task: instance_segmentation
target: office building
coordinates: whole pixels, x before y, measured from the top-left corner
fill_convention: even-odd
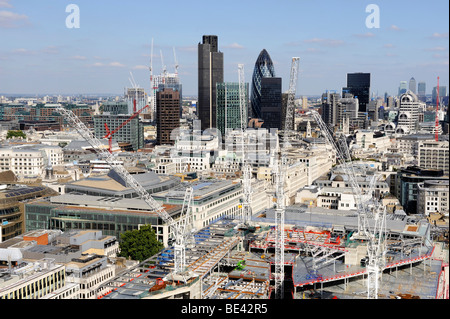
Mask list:
[[[335,91],[325,91],[327,92],[322,94],[322,118],[326,124],[327,124],[331,127],[342,127],[345,119],[356,119],[358,116],[359,103],[358,99],[354,98],[352,94],[346,93],[344,97],[342,97]]]
[[[408,89],[407,88],[407,82],[405,81],[400,81],[400,83],[398,91],[398,96],[400,96],[405,93],[406,93]]]
[[[259,80],[261,85],[260,92],[259,105],[260,117],[264,122],[262,125],[262,127],[267,129],[276,128],[280,130],[283,129],[282,126],[283,122],[282,117],[282,79],[278,77],[263,77]]]
[[[359,107],[358,112],[367,112],[367,105],[370,99],[370,91],[371,77],[370,73],[347,73],[347,86],[342,89],[342,96],[345,97],[345,93],[353,94],[354,98],[357,98],[359,102]]]
[[[418,146],[418,166],[422,168],[428,169],[432,169],[443,170],[444,174],[448,176],[449,174],[449,141],[423,140],[425,141],[419,141]]]
[[[445,86],[439,86],[439,95],[440,103],[442,103],[443,97],[447,96],[447,87]],[[436,105],[437,95],[437,86],[434,86],[432,92],[432,102],[435,106]]]
[[[396,184],[397,197],[404,209],[407,214],[413,214],[417,213],[418,189],[418,185],[428,180],[448,181],[448,176],[449,175],[445,176],[442,170],[424,169],[415,166],[411,166],[401,170],[397,172],[396,180]]]
[[[202,43],[198,45],[198,92],[197,115],[199,120],[201,120],[201,129],[216,128],[216,84],[224,82],[223,53],[218,50],[218,37],[214,35],[204,35]]]
[[[217,83],[216,91],[217,93],[217,102],[216,100],[217,109],[216,118],[217,128],[221,133],[223,139],[224,139],[228,130],[241,129],[240,95],[239,94],[239,83],[233,83],[227,82],[225,83]],[[248,90],[249,88],[248,83],[245,83],[245,89],[244,93],[245,99],[243,107],[245,115],[242,121],[244,121],[244,127],[247,127],[248,120]]]
[[[421,97],[421,100],[425,97],[426,93],[426,83],[422,81],[420,82],[418,82],[417,90],[417,94],[420,99]]]
[[[420,101],[415,94],[409,91],[400,96],[400,104],[399,108],[398,121],[396,131],[397,134],[411,134],[417,132],[418,126],[419,112],[425,108],[425,103]]]
[[[418,184],[417,211],[418,214],[424,214],[428,217],[432,213],[438,212],[448,214],[449,210],[449,179],[445,180],[428,180]]]
[[[58,193],[47,187],[43,186],[30,186],[10,184],[12,185],[3,184],[0,190],[0,243],[4,241],[24,233],[26,229],[25,224],[25,218],[24,207],[22,201],[38,198],[58,195]]]
[[[409,82],[409,90],[415,94],[417,94],[416,87],[417,89],[416,83],[416,79],[415,81],[414,77],[412,77]]]
[[[250,100],[251,100],[251,118],[262,118],[261,107],[261,84],[262,78],[275,77],[275,72],[274,68],[273,63],[270,56],[264,48],[260,53],[255,63],[252,79],[252,88]]]
[[[180,92],[171,88],[165,88],[156,92],[156,111],[157,133],[157,145],[170,144],[175,144],[174,136],[172,136],[174,129],[180,128]]]
[[[130,115],[119,114],[117,115],[105,114],[94,116],[94,124],[95,136],[99,139],[101,139],[108,134],[105,124],[110,132],[115,132],[112,135],[112,141],[116,141],[119,145],[125,147],[129,146],[131,150],[136,151],[144,147],[144,133],[142,120],[137,116],[131,119],[130,120]]]

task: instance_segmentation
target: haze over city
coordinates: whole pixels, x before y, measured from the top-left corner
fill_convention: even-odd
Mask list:
[[[245,80],[250,83],[255,61],[260,51],[266,48],[274,61],[276,75],[284,78],[283,89],[287,90],[291,57],[300,56],[300,66],[297,95],[319,95],[326,90],[339,90],[345,85],[347,72],[367,72],[372,74],[372,92],[381,96],[385,93],[396,94],[400,81],[408,81],[411,77],[427,83],[427,95],[439,76],[441,85],[448,85],[448,2],[440,0],[426,1],[321,1],[320,3],[307,1],[230,1],[226,2],[196,1],[172,1],[169,8],[166,2],[152,1],[76,1],[80,14],[80,28],[68,28],[65,22],[68,14],[65,7],[71,2],[0,0],[0,94],[88,94],[101,93],[122,94],[125,86],[129,86],[130,70],[140,86],[149,90],[149,72],[151,41],[154,41],[153,71],[159,74],[162,68],[161,54],[169,72],[174,70],[174,48],[178,59],[180,80],[183,84],[184,95],[197,95],[197,46],[203,34],[215,34],[219,36],[219,50],[224,53],[224,81],[237,81],[237,64],[245,64]],[[365,9],[372,2],[379,7],[380,28],[367,28],[366,20],[370,13]]]

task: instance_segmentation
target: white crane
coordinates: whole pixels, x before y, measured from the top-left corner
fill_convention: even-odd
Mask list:
[[[251,180],[252,176],[251,167],[248,162],[246,148],[248,147],[245,142],[245,138],[247,135],[247,104],[245,90],[244,65],[239,63],[238,67],[239,87],[239,102],[240,108],[241,130],[241,140],[242,162],[243,184],[243,194],[242,213],[244,224],[250,225],[251,215],[252,215],[251,202],[251,197],[252,193],[251,186]]]
[[[117,163],[114,155],[106,150],[102,144],[76,115],[71,111],[59,106],[56,110],[62,115],[93,148],[99,156],[103,158],[118,175],[125,181],[128,186],[132,187],[141,198],[145,201],[152,211],[156,212],[161,219],[169,226],[169,233],[175,238],[174,247],[174,274],[181,274],[185,271],[186,225],[188,218],[189,204],[192,197],[192,189],[188,187],[185,197],[185,202],[183,205],[183,211],[185,208],[185,203],[188,203],[186,213],[182,212],[183,215],[178,223],[167,213],[163,206],[158,203],[134,178],[123,166]]]
[[[367,299],[377,299],[379,286],[378,285],[380,273],[384,264],[386,249],[384,237],[386,232],[386,209],[381,206],[379,202],[372,194],[375,188],[378,176],[375,174],[371,180],[365,196],[357,182],[353,166],[347,163],[351,160],[346,141],[342,139],[340,141],[340,148],[338,148],[327,127],[319,114],[315,111],[310,111],[318,124],[329,145],[335,150],[337,159],[341,165],[349,179],[357,203],[358,219],[358,235],[362,238],[367,239],[367,247],[368,261],[367,265],[368,281],[368,292]],[[373,217],[374,226],[370,228],[369,221],[369,217]]]
[[[284,230],[285,208],[285,199],[284,186],[288,161],[286,152],[288,144],[288,139],[291,128],[290,124],[293,119],[294,107],[294,102],[298,77],[299,59],[298,57],[293,57],[291,63],[290,80],[284,125],[283,140],[281,146],[280,155],[281,159],[275,158],[274,167],[276,203],[275,216],[275,270],[274,274],[275,278],[275,299],[283,299],[284,295]]]
[[[175,66],[175,74],[178,75],[178,69],[179,65],[177,59],[176,53],[175,51],[175,47],[173,47],[174,60]]]

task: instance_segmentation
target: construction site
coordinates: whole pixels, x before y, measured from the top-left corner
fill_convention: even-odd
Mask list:
[[[242,200],[240,218],[222,217],[199,230],[193,228],[190,207],[194,190],[187,186],[180,217],[175,221],[153,197],[115,159],[114,155],[103,148],[101,143],[71,111],[62,108],[58,110],[66,119],[111,167],[159,216],[170,229],[171,240],[167,248],[156,255],[121,273],[103,285],[98,299],[335,299],[405,299],[435,299],[443,295],[448,296],[448,283],[442,280],[446,250],[431,240],[431,225],[426,221],[404,215],[386,214],[386,209],[373,196],[373,188],[378,178],[374,175],[368,191],[363,192],[356,180],[347,146],[342,139],[333,136],[316,111],[311,112],[331,150],[335,152],[337,161],[348,176],[357,204],[355,214],[338,215],[314,213],[293,209],[287,205],[284,187],[286,169],[290,164],[287,157],[293,112],[299,58],[292,58],[292,63],[284,131],[280,135],[279,149],[274,153],[272,170],[274,178],[274,207],[255,216],[251,210],[251,170],[246,158],[246,122],[242,119]],[[243,65],[239,65],[239,76],[241,107],[241,118],[245,120]]]

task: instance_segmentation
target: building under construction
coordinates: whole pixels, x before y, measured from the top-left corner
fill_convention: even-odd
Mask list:
[[[255,228],[240,229],[241,220],[221,219],[195,233],[186,250],[186,275],[174,274],[174,249],[168,248],[146,260],[133,269],[125,271],[103,286],[103,293],[98,299],[158,299],[162,298],[207,299],[274,299],[273,290],[275,253],[274,212],[271,208],[252,220]],[[300,209],[286,209],[284,251],[284,297],[297,299],[312,298],[367,299],[367,241],[354,236],[358,229],[356,212],[341,215],[304,211]],[[386,224],[384,264],[378,292],[378,299],[407,298],[434,299],[440,297],[443,287],[440,282],[444,261],[442,246],[431,241],[431,223],[404,215],[390,215]]]

